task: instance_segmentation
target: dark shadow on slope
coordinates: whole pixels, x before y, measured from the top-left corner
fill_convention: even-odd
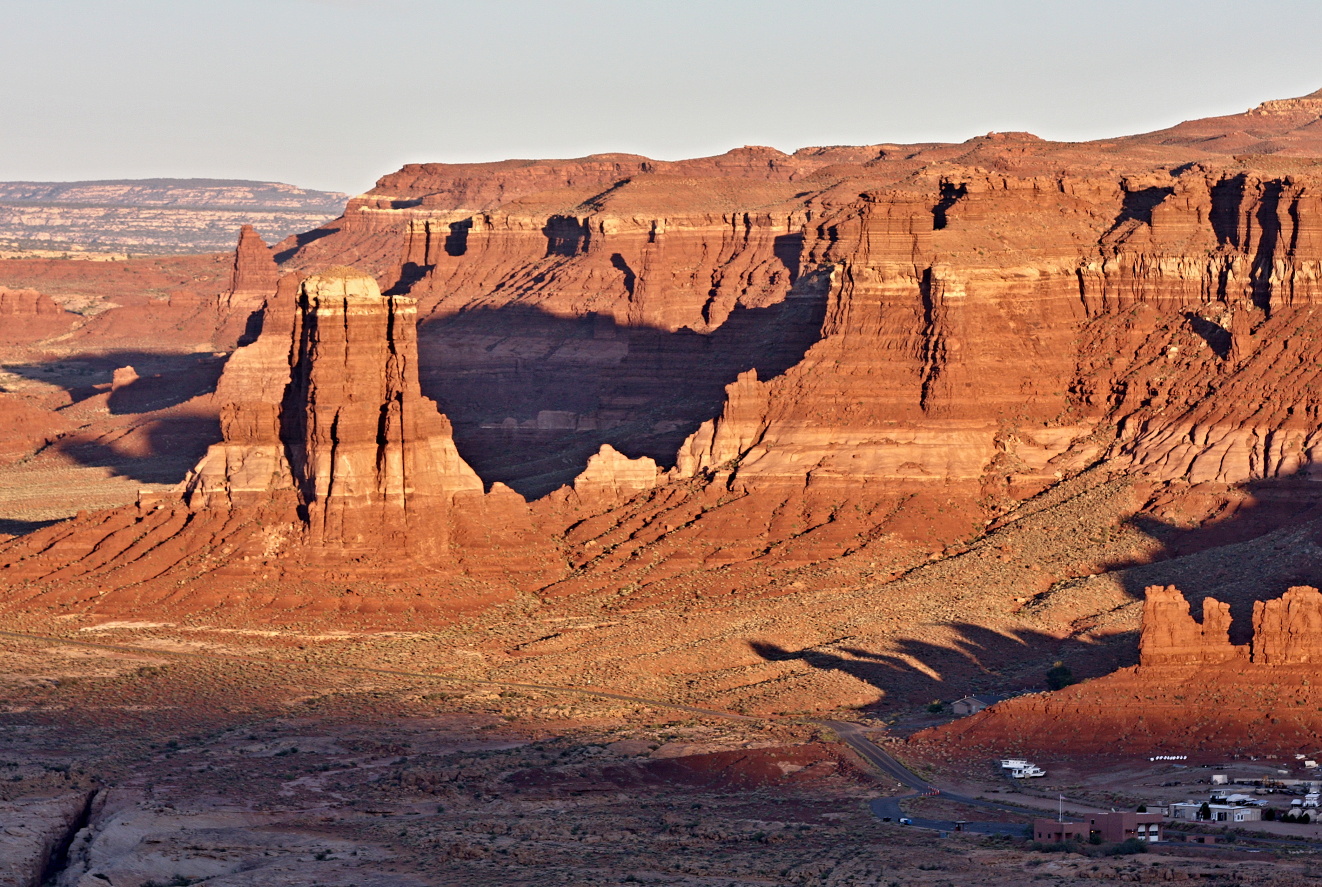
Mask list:
[[[1128,237],[1130,232],[1139,225],[1151,225],[1153,210],[1174,192],[1172,187],[1151,187],[1125,193],[1121,208],[1107,233],[1103,236],[1103,240],[1116,239],[1122,241]]]
[[[54,444],[59,451],[84,465],[107,467],[117,474],[143,483],[162,484],[175,484],[183,480],[187,473],[201,458],[212,443],[220,442],[221,436],[218,416],[180,416],[149,417],[128,429],[112,429],[98,438],[69,437]]]
[[[212,444],[220,440],[218,417],[204,414],[175,415],[158,413],[214,391],[228,356],[117,351],[73,356],[40,363],[7,366],[8,370],[24,377],[64,388],[75,405],[99,396],[104,397],[109,414],[124,419],[98,422],[91,428],[63,436],[51,446],[81,464],[110,468],[114,473],[144,483],[177,484]],[[132,365],[139,378],[112,391],[111,384],[116,369]]]
[[[1080,679],[1103,675],[1123,666],[1136,664],[1136,637],[1124,636],[1105,646],[1023,629],[1006,635],[971,623],[950,624],[956,635],[952,644],[944,645],[913,639],[901,640],[895,653],[878,653],[851,647],[839,647],[835,652],[811,649],[792,651],[761,641],[749,641],[749,647],[766,661],[799,660],[817,670],[839,671],[876,688],[884,694],[883,705],[926,703],[936,700],[948,702],[973,693],[1047,690],[1046,671],[1061,661]]]
[[[1126,193],[1124,197],[1121,210],[1114,222],[1113,227],[1117,227],[1126,222],[1132,220],[1151,225],[1153,210],[1173,193],[1173,187],[1150,187]]]
[[[1283,186],[1281,181],[1269,181],[1263,183],[1260,203],[1256,213],[1258,229],[1258,238],[1250,270],[1250,281],[1253,303],[1270,316],[1272,292],[1276,285],[1273,279],[1273,274],[1277,243],[1281,235],[1281,222],[1278,212]]]
[[[21,536],[60,522],[60,520],[21,520],[0,518],[0,537],[9,536]]]
[[[727,386],[743,371],[755,369],[760,379],[772,378],[797,363],[820,336],[826,297],[798,295],[761,309],[736,308],[725,324],[711,334],[620,326],[603,314],[567,319],[519,304],[470,311],[419,325],[423,389],[452,420],[459,449],[487,483],[504,482],[534,499],[573,479],[605,442],[632,457],[645,455],[671,466],[680,443],[704,421],[720,414]],[[144,417],[130,434],[122,427],[97,437],[74,435],[56,446],[83,464],[109,467],[118,473],[146,483],[176,483],[219,436],[215,418],[148,415],[214,391],[226,358],[206,355],[118,351],[9,367],[25,377],[64,387],[75,404],[104,395],[111,415]],[[114,370],[132,365],[139,379],[111,391]]]
[[[63,388],[75,404],[101,394],[109,394],[107,407],[112,415],[130,415],[165,409],[214,391],[228,356],[192,353],[176,354],[139,351],[113,351],[75,355],[43,362],[6,365],[5,369],[23,377]],[[136,380],[113,391],[111,387],[115,369],[132,366],[138,376]]]
[[[1203,599],[1209,596],[1231,604],[1233,643],[1247,643],[1252,630],[1253,602],[1277,598],[1291,585],[1322,587],[1322,485],[1307,472],[1248,483],[1237,489],[1179,486],[1158,493],[1127,523],[1162,544],[1154,558],[1105,564],[1106,571],[1119,571],[1123,589],[1135,600],[1142,600],[1148,585],[1175,585],[1185,594],[1197,619]],[[788,650],[771,643],[752,641],[749,647],[768,661],[800,660],[816,669],[842,672],[885,692],[890,700],[917,703],[958,698],[969,693],[1045,689],[1046,670],[1061,661],[1081,680],[1137,663],[1137,633],[1132,632],[1083,641],[1022,629],[1005,634],[967,623],[940,623],[955,630],[953,641],[939,644],[913,639],[901,640],[895,649],[882,653],[842,645],[831,649]],[[1173,515],[1181,508],[1181,496],[1192,497],[1188,509],[1221,509],[1217,516],[1197,526],[1184,525]]]
[[[607,443],[631,457],[648,456],[670,467],[683,440],[704,421],[719,415],[725,401],[725,387],[746,370],[756,370],[760,380],[775,377],[797,363],[819,338],[826,307],[825,296],[798,295],[762,309],[736,308],[722,326],[710,334],[618,325],[610,316],[595,314],[567,319],[521,304],[476,309],[424,322],[419,327],[422,388],[451,420],[460,453],[487,483],[504,482],[530,499],[544,495],[580,474],[590,456]]]
[[[941,186],[939,200],[932,209],[934,230],[941,230],[946,228],[948,224],[948,212],[958,201],[967,195],[967,185],[963,184],[957,185],[945,181]]]
[[[318,228],[297,234],[293,236],[293,245],[274,253],[274,259],[277,264],[283,264],[296,256],[300,249],[315,241],[339,233],[341,229],[338,223],[342,221],[342,218]]]
[[[1202,338],[1217,356],[1224,360],[1229,354],[1232,344],[1232,338],[1230,332],[1221,326],[1192,312],[1186,312],[1185,316],[1195,334]]]

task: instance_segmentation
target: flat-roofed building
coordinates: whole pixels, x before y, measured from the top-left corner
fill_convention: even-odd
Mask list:
[[[1261,807],[1219,803],[1207,803],[1209,818],[1201,821],[1220,822],[1238,822],[1259,821],[1263,818]],[[1200,821],[1199,813],[1204,805],[1202,802],[1189,801],[1181,803],[1173,803],[1168,806],[1169,818],[1190,821]]]
[[[1090,827],[1088,822],[1063,822],[1047,819],[1034,819],[1033,826],[1034,839],[1041,842],[1056,843],[1073,840],[1082,841],[1088,841],[1090,834]]]
[[[1097,833],[1104,842],[1119,842],[1132,838],[1153,842],[1162,840],[1162,815],[1158,813],[1139,813],[1123,811],[1090,815],[1088,822],[1092,832]]]

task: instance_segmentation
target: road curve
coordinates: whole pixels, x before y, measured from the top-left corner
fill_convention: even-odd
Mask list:
[[[937,788],[912,772],[893,757],[868,739],[863,726],[855,723],[829,720],[813,721],[830,728],[853,750],[884,773],[893,777],[919,794],[937,792]]]

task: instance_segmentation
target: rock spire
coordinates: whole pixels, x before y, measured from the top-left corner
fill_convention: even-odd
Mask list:
[[[275,290],[279,275],[279,271],[270,249],[253,227],[245,224],[241,227],[236,247],[229,291],[222,299],[225,309],[259,309]]]
[[[1210,598],[1204,598],[1201,625],[1191,617],[1187,600],[1174,586],[1153,586],[1146,589],[1140,649],[1141,666],[1198,665],[1236,662],[1270,666],[1304,665],[1322,662],[1322,592],[1308,586],[1292,587],[1279,599],[1255,602],[1253,612],[1253,637],[1251,645],[1232,645],[1229,641],[1230,616],[1229,605]]]
[[[294,509],[313,546],[352,550],[406,549],[418,555],[439,556],[447,544],[448,510],[455,494],[483,494],[482,482],[459,455],[452,440],[449,422],[419,390],[415,303],[411,298],[382,295],[374,279],[351,268],[336,268],[298,282],[288,277],[269,306],[261,337],[235,353],[220,384],[223,441],[212,448],[183,485],[191,509],[271,503]]]

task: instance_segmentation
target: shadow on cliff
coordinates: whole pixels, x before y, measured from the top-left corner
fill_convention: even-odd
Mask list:
[[[1195,615],[1200,612],[1203,599],[1209,596],[1230,604],[1232,617],[1231,641],[1245,644],[1251,636],[1252,607],[1255,601],[1278,598],[1289,586],[1306,585],[1322,588],[1322,484],[1303,473],[1251,482],[1239,488],[1250,496],[1229,515],[1189,527],[1142,512],[1129,520],[1129,524],[1163,545],[1158,556],[1146,562],[1133,561],[1108,564],[1109,570],[1122,570],[1124,588],[1139,600],[1148,585],[1175,585],[1185,594]]]
[[[38,363],[7,365],[9,371],[26,378],[63,387],[74,405],[102,396],[111,419],[93,422],[89,427],[56,440],[51,447],[83,465],[110,468],[114,473],[143,483],[176,484],[220,436],[218,417],[201,412],[170,412],[193,398],[214,392],[227,357],[210,354],[166,354],[138,351],[116,351],[75,356]],[[112,390],[111,384],[116,369],[132,366],[139,377]]]
[[[273,258],[277,264],[282,265],[295,257],[302,248],[315,241],[337,234],[341,231],[343,216],[320,227],[293,235],[281,241],[274,246]]]
[[[584,469],[590,456],[607,443],[630,457],[649,456],[665,467],[673,465],[680,443],[704,421],[719,416],[725,402],[725,387],[746,370],[756,370],[760,380],[776,377],[795,365],[820,337],[826,296],[798,296],[764,308],[737,307],[713,333],[619,325],[609,316],[560,317],[522,304],[473,309],[419,324],[422,388],[451,420],[459,452],[488,484],[502,481],[532,500],[570,481]]]
[[[618,325],[608,316],[558,317],[536,308],[515,304],[424,321],[418,328],[423,389],[451,419],[460,452],[487,484],[503,481],[531,500],[571,481],[606,442],[630,457],[650,456],[668,468],[681,442],[704,421],[719,415],[725,402],[725,386],[750,369],[765,381],[793,366],[820,336],[826,296],[797,296],[765,308],[738,308],[712,333]],[[143,417],[143,422],[117,422],[55,445],[82,464],[110,467],[118,473],[147,483],[175,483],[219,436],[214,419],[170,414],[171,408],[214,391],[226,358],[208,355],[113,351],[8,367],[23,377],[63,387],[75,405],[102,395],[111,416]],[[132,366],[138,378],[111,390],[115,370]]]
[[[971,623],[953,623],[955,638],[948,646],[914,639],[901,640],[895,653],[878,653],[851,647],[840,647],[838,653],[808,649],[793,652],[767,642],[749,641],[750,648],[767,662],[799,660],[817,670],[842,672],[883,692],[885,704],[949,701],[974,693],[1047,690],[1046,672],[1057,663],[1064,663],[1078,679],[1099,676],[1137,662],[1136,637],[1131,633],[1118,637],[1119,643],[1096,644],[1025,629],[1003,634]]]
[[[64,389],[74,404],[108,392],[107,406],[111,415],[131,415],[167,409],[191,399],[214,391],[228,355],[184,353],[175,354],[140,351],[111,351],[76,355],[44,362],[5,365],[7,370],[28,379],[58,386]],[[132,367],[138,375],[136,379],[114,390],[110,388],[116,369]]]
[[[108,468],[116,475],[151,484],[176,484],[183,480],[188,471],[201,459],[210,445],[221,440],[219,419],[215,416],[199,415],[170,416],[147,416],[141,421],[125,426],[117,426],[97,436],[73,436],[56,442],[54,446],[62,453],[84,465]]]

